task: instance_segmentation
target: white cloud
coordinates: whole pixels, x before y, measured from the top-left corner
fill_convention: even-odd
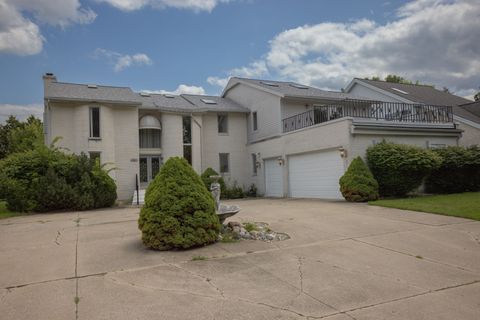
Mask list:
[[[222,88],[226,86],[228,82],[229,78],[230,77],[223,78],[211,76],[207,78],[207,82],[211,85],[213,86],[217,86]]]
[[[149,93],[154,94],[172,94],[177,95],[184,94],[205,95],[205,91],[203,87],[190,85],[180,84],[176,89],[172,91],[164,90],[141,90],[141,92]]]
[[[8,119],[10,115],[14,115],[18,120],[24,120],[31,115],[33,115],[38,118],[42,119],[43,115],[43,104],[28,104],[24,105],[6,104],[0,104],[0,124],[4,123],[4,121]]]
[[[87,24],[93,22],[97,15],[91,10],[82,8],[79,0],[64,0],[60,1],[46,0],[0,0],[0,53],[7,53],[21,55],[33,55],[41,52],[45,40],[41,33],[39,24],[47,24],[64,28],[74,23],[81,24]]]
[[[259,60],[251,63],[247,66],[243,67],[235,68],[229,71],[227,77],[221,77],[211,76],[207,78],[207,82],[212,85],[224,88],[228,82],[229,78],[232,76],[242,77],[249,78],[254,78],[263,77],[269,74],[268,69],[266,64],[264,60]]]
[[[94,52],[93,57],[96,58],[102,58],[100,57],[106,58],[109,63],[113,64],[113,68],[115,72],[119,72],[123,70],[128,67],[135,66],[141,66],[150,65],[153,63],[151,59],[146,54],[142,53],[137,53],[132,55],[122,54],[114,51],[98,48]]]
[[[399,8],[393,21],[380,25],[368,19],[342,23],[324,23],[302,26],[279,33],[269,43],[269,51],[249,66],[234,69],[227,73],[228,76],[254,74],[259,70],[261,74],[280,79],[291,80],[328,89],[341,89],[354,77],[379,76],[383,77],[390,73],[398,74],[406,78],[434,84],[441,88],[445,86],[456,92],[466,92],[478,87],[480,83],[480,23],[480,6],[476,0],[419,0],[410,2]],[[255,68],[263,63],[265,68]],[[217,76],[209,79],[219,79],[223,79]]]
[[[147,6],[149,6],[155,9],[162,9],[170,7],[172,8],[181,9],[192,10],[197,12],[201,11],[205,11],[210,12],[220,3],[227,3],[232,0],[97,0],[98,2],[102,2],[107,3],[112,6],[118,9],[125,11],[132,11],[141,9]]]

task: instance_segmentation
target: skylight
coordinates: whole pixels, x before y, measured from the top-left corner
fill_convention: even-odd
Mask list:
[[[174,98],[175,96],[171,94],[164,94],[164,97],[169,98]]]
[[[97,85],[93,84],[87,84],[87,88],[96,89],[98,88]]]
[[[290,86],[291,86],[298,89],[309,89],[307,88],[309,87],[298,84],[292,83],[294,84],[290,84]]]
[[[217,104],[217,102],[213,100],[209,99],[201,99],[202,102],[206,104]]]
[[[150,97],[150,94],[146,92],[141,92],[140,95],[144,97]]]
[[[401,90],[397,88],[392,88],[392,90],[394,90],[400,93],[404,94],[408,94],[408,92]]]
[[[260,83],[262,83],[262,84],[274,87],[278,87],[279,85],[277,83],[265,81],[261,81]]]

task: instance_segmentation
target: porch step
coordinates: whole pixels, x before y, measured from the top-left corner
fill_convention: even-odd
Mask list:
[[[141,189],[139,190],[138,201],[138,205],[142,205],[144,204],[145,192],[147,190],[143,189]],[[137,191],[135,190],[133,195],[132,204],[133,205],[137,205]]]

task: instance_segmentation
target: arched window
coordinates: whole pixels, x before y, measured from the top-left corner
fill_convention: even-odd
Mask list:
[[[140,148],[161,148],[161,125],[159,120],[155,117],[150,115],[146,115],[141,118],[139,122],[139,140]]]

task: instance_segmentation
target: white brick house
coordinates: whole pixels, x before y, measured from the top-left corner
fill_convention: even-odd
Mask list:
[[[294,83],[235,78],[231,78],[221,96],[150,94],[137,93],[128,88],[58,82],[53,74],[46,74],[44,78],[45,92],[45,126],[46,142],[51,143],[55,137],[61,136],[60,145],[75,153],[83,152],[100,158],[102,163],[111,162],[118,169],[111,173],[117,183],[119,199],[126,200],[132,197],[137,176],[142,187],[146,187],[166,160],[173,156],[182,156],[188,159],[198,174],[210,167],[221,173],[228,184],[236,183],[246,189],[252,184],[256,185],[259,194],[276,197],[302,197],[340,199],[338,180],[354,156],[364,156],[367,147],[384,139],[426,147],[457,144],[462,132],[454,124],[451,106],[437,107],[375,101],[339,92],[326,91]]]

